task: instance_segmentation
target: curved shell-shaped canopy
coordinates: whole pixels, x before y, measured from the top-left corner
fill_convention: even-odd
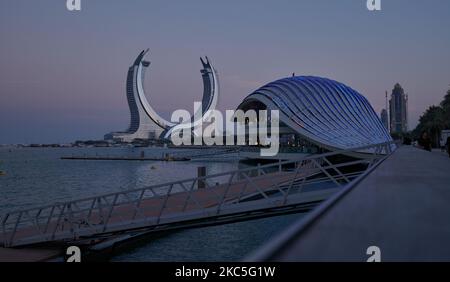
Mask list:
[[[238,108],[243,109],[251,108],[256,103],[262,103],[269,110],[280,110],[280,121],[296,132],[317,145],[332,149],[350,149],[392,141],[390,134],[383,125],[366,98],[351,88],[339,82],[325,78],[310,76],[293,76],[272,82],[258,89],[246,97]]]

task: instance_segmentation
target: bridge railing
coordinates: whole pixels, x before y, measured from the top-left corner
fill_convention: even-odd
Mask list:
[[[146,228],[175,222],[229,214],[239,211],[254,210],[266,207],[287,205],[293,203],[296,196],[306,191],[315,191],[320,188],[340,187],[351,181],[363,172],[349,168],[362,165],[367,168],[388,156],[394,148],[392,142],[390,142],[347,150],[342,150],[259,166],[155,185],[143,188],[107,194],[8,213],[0,218],[3,245],[7,247],[62,240],[75,240],[80,238],[132,229]],[[356,151],[365,153],[364,158],[355,158],[345,161],[332,163],[331,157]],[[226,179],[225,183],[216,183],[217,178]]]

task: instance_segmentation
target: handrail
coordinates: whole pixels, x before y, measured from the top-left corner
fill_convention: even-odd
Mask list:
[[[359,175],[356,179],[347,185],[341,190],[328,199],[319,207],[310,213],[308,213],[306,217],[296,221],[285,230],[279,234],[272,240],[258,249],[252,252],[242,260],[246,262],[254,262],[269,261],[274,258],[275,254],[279,253],[293,238],[297,237],[309,227],[334,205],[353,189],[368,175],[374,170],[375,170],[380,163],[378,163],[370,167]],[[394,143],[398,149],[401,143],[396,141]]]
[[[392,152],[393,141],[350,149],[344,149],[326,153],[301,157],[293,160],[281,161],[272,164],[235,170],[199,177],[181,180],[134,189],[89,197],[10,212],[1,218],[3,238],[5,246],[15,245],[16,233],[20,230],[29,226],[38,231],[38,235],[34,234],[34,240],[54,240],[58,238],[66,238],[75,237],[82,231],[96,233],[106,232],[116,224],[118,219],[112,215],[115,211],[120,213],[120,209],[132,208],[133,216],[123,221],[130,224],[138,223],[138,213],[142,217],[155,220],[153,224],[159,224],[165,214],[178,215],[188,212],[187,208],[191,201],[195,202],[198,211],[205,211],[214,206],[215,214],[225,212],[228,207],[229,197],[238,197],[238,204],[242,196],[246,193],[251,193],[262,196],[263,200],[271,201],[271,197],[265,193],[269,191],[279,192],[282,196],[285,203],[293,188],[298,186],[300,193],[304,185],[309,185],[329,180],[340,187],[340,181],[348,182],[355,177],[354,173],[343,173],[338,168],[363,163],[371,165]],[[368,149],[373,149],[373,153],[358,161],[349,161],[345,163],[332,164],[327,157]],[[196,194],[195,184],[204,181],[209,192],[200,200]],[[166,206],[172,197],[180,197],[182,210],[178,213],[169,211],[178,205]],[[217,186],[209,185],[206,180],[224,176],[229,176],[228,182]],[[313,180],[306,180],[311,175],[303,173],[309,170],[321,173],[326,176]],[[142,203],[151,200],[163,200],[156,209],[147,207]],[[282,167],[294,163],[294,171],[283,171]],[[279,177],[273,178],[266,170],[280,173]],[[271,180],[262,189],[258,181],[267,181]],[[153,215],[147,213],[153,210],[158,212]],[[157,191],[161,188],[168,188],[167,191]],[[38,221],[45,218],[45,224]],[[97,219],[98,223],[93,223],[93,218]],[[65,229],[67,223],[70,230]],[[182,197],[187,194],[186,200]],[[301,184],[296,183],[302,179]],[[144,195],[151,192],[149,196]]]
[[[91,200],[95,198],[113,196],[117,194],[127,193],[164,187],[173,184],[177,184],[181,182],[188,182],[198,180],[205,180],[209,178],[214,178],[227,175],[238,172],[243,172],[255,170],[255,168],[251,167],[249,168],[239,169],[226,172],[218,173],[205,176],[189,178],[184,179],[160,184],[157,184],[141,188],[138,188],[122,191],[96,195],[91,197],[81,198],[76,200],[60,202],[55,202],[54,204],[42,206],[33,207],[8,213],[8,214],[24,212],[41,208],[46,208],[51,207],[55,205],[62,205],[71,203],[77,201],[84,201]],[[331,152],[321,154],[313,155],[303,156],[297,159],[292,159],[271,164],[268,164],[259,166],[259,169],[262,169],[285,165],[299,162],[300,161],[313,159],[337,155],[346,153],[351,152],[359,151],[379,146],[396,144],[394,141],[390,141],[373,145],[369,145],[352,149],[343,149]]]

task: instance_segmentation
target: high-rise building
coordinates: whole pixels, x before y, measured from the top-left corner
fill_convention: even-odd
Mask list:
[[[390,112],[390,133],[404,133],[408,131],[408,97],[398,82],[392,91],[391,98],[389,102]]]
[[[148,49],[141,52],[136,59],[131,67],[129,67],[126,84],[126,92],[128,104],[130,112],[130,124],[127,130],[122,132],[112,132],[104,136],[105,140],[110,140],[126,142],[131,142],[135,139],[150,139],[167,138],[171,131],[179,123],[173,123],[160,116],[148,101],[144,89],[144,82],[145,70],[150,66],[150,62],[144,59],[149,50]],[[201,57],[201,62],[203,66],[201,70],[204,88],[201,111],[200,115],[202,119],[209,110],[215,109],[218,100],[219,90],[219,85],[217,72],[213,67],[208,58],[204,60]]]
[[[380,116],[382,123],[385,127],[387,129],[389,129],[388,117],[388,113],[386,109],[382,109]]]
[[[109,140],[109,139],[118,141],[129,142],[133,141],[135,139],[154,139],[160,136],[164,129],[159,123],[154,121],[150,115],[146,111],[145,106],[148,102],[143,94],[143,81],[145,70],[150,64],[150,62],[144,60],[145,55],[148,53],[148,49],[141,52],[128,71],[126,85],[126,92],[128,104],[130,112],[130,124],[127,130],[123,132],[113,132],[105,135],[105,139]]]

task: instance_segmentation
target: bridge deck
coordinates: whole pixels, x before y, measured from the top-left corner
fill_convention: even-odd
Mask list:
[[[301,177],[307,175],[303,173],[296,175],[292,172],[277,172],[254,177],[253,178],[254,185],[249,185],[244,181],[238,181],[229,187],[225,184],[221,184],[214,187],[195,190],[191,193],[187,192],[182,192],[173,194],[168,198],[163,211],[163,215],[168,215],[204,209],[210,207],[216,207],[219,200],[222,194],[226,193],[225,202],[232,201],[240,197],[244,198],[246,196],[256,194],[258,190],[263,191],[273,188],[273,185],[290,181],[295,177]],[[161,211],[161,206],[165,200],[164,196],[144,199],[140,205],[141,211],[139,217],[150,218],[158,216]],[[113,211],[109,223],[113,224],[123,222],[132,221],[135,213],[135,203],[117,205]],[[17,230],[15,234],[16,239],[26,238],[40,233],[33,227],[25,227]],[[94,211],[91,217],[93,223],[101,224],[104,215],[100,215],[97,211]],[[55,228],[56,222],[51,222],[48,229],[51,230]],[[70,228],[69,223],[63,222],[62,224],[63,228]],[[5,234],[0,234],[0,240],[4,240]],[[193,199],[186,205],[184,203],[189,199]]]
[[[360,179],[367,175],[362,168],[370,170],[391,154],[392,144],[388,142],[304,157],[298,159],[217,174],[206,177],[181,180],[139,189],[96,196],[8,213],[1,218],[2,231],[0,239],[7,247],[33,246],[72,242],[87,241],[80,244],[96,244],[95,240],[107,239],[126,231],[167,230],[181,226],[193,226],[202,222],[206,224],[227,222],[233,219],[242,220],[275,213],[292,212],[311,207],[327,198],[355,179]],[[373,152],[360,159],[352,159],[334,164],[328,158],[355,151],[363,150]],[[217,177],[229,179],[224,184],[212,185],[210,181],[215,181]],[[208,186],[204,189],[194,189],[195,185]]]
[[[274,242],[262,249],[250,259],[262,259],[280,261],[366,261],[369,256],[365,254],[368,247],[373,245],[381,248],[381,261],[450,261],[450,159],[445,154],[438,152],[428,152],[416,148],[403,146],[399,149],[358,184],[341,197],[327,201],[322,207],[322,214],[318,211],[311,214],[309,220],[295,224]]]

